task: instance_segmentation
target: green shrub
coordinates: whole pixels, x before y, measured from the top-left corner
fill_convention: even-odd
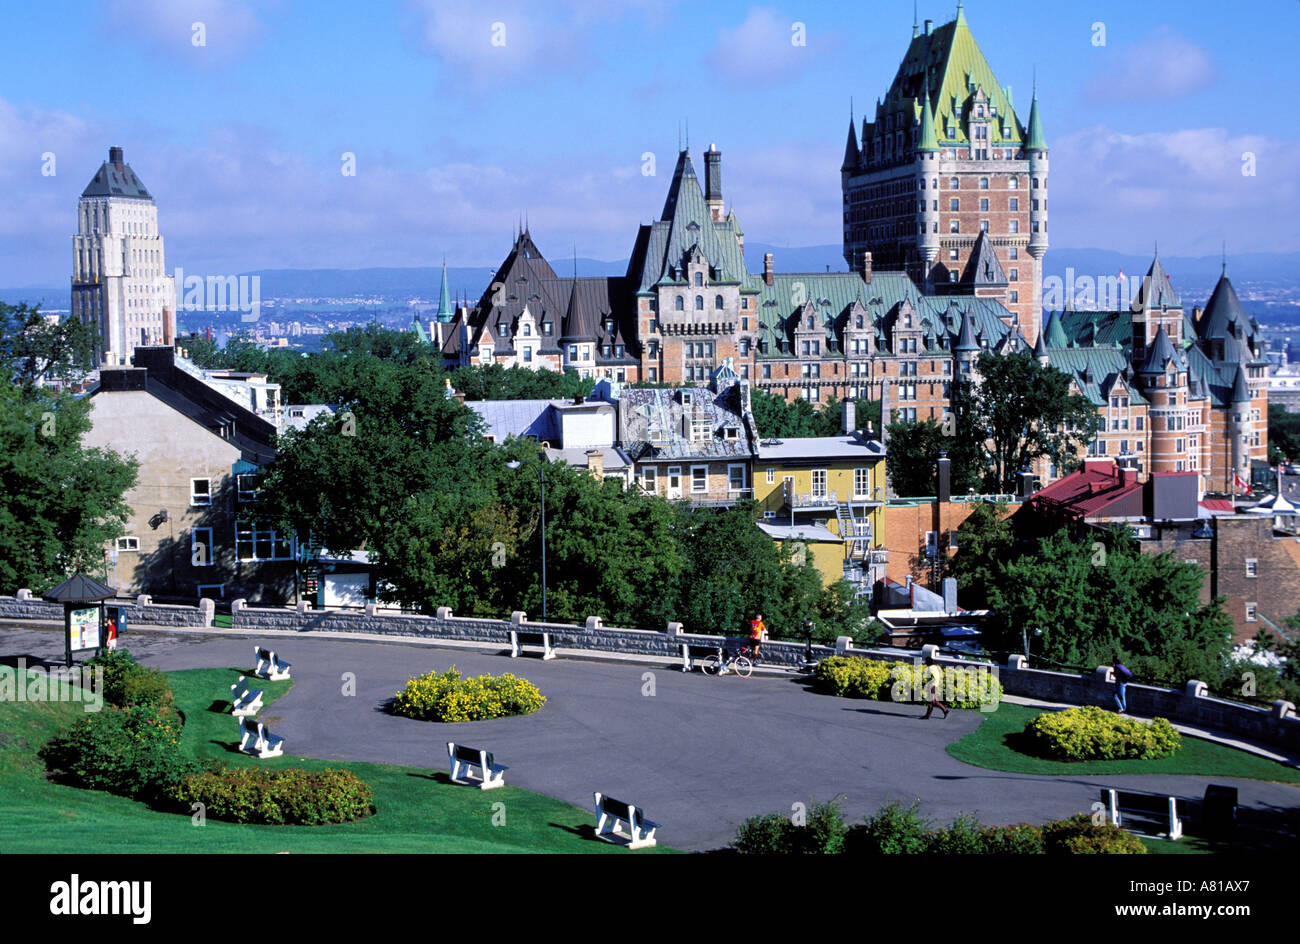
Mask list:
[[[1046,851],[1043,833],[1040,828],[1026,823],[1021,823],[1008,826],[990,826],[985,828],[983,839],[984,844],[981,852],[985,854],[1041,854]]]
[[[207,816],[229,822],[280,825],[317,825],[348,822],[370,815],[375,811],[373,792],[369,785],[348,770],[332,769],[310,771],[299,768],[274,769],[240,766],[192,774],[176,785],[172,797],[188,810],[196,803],[202,803]]]
[[[173,702],[173,695],[165,674],[159,669],[143,666],[134,659],[128,649],[102,650],[85,664],[103,669],[103,695],[106,703],[120,707],[139,705],[156,708],[165,713],[171,713]]]
[[[1045,851],[1042,833],[1037,827],[1023,823],[1010,826],[985,826],[972,814],[960,814],[949,827],[932,831],[926,852],[933,854],[1040,854]]]
[[[864,824],[851,827],[845,845],[845,851],[852,854],[914,854],[926,852],[932,842],[928,821],[922,819],[916,811],[916,803],[906,808],[895,802],[882,807],[874,816],[867,818]]]
[[[1045,712],[1035,717],[1026,725],[1025,734],[1029,750],[1044,757],[1067,760],[1114,759],[1153,759],[1171,756],[1181,747],[1181,737],[1166,718],[1157,718],[1149,723],[1107,711],[1094,705],[1054,712]]]
[[[184,777],[200,769],[198,762],[183,754],[180,748],[180,727],[173,719],[159,716],[156,708],[140,705],[123,708],[114,706],[84,716],[65,731],[51,739],[41,750],[40,755],[48,770],[58,778],[91,789],[102,790],[152,803],[165,802],[172,788]]]
[[[842,810],[836,801],[814,803],[806,812],[804,825],[797,825],[792,817],[781,813],[771,813],[751,818],[741,823],[733,847],[741,854],[838,854],[844,851],[845,840],[849,830],[844,820]]]
[[[813,689],[822,694],[879,700],[890,699],[900,702],[926,702],[926,684],[935,668],[915,663],[876,660],[859,657],[832,656],[822,660],[814,672]],[[943,666],[940,674],[941,700],[951,708],[974,708],[999,702],[1002,695],[1000,683],[990,671],[958,666]]]
[[[1081,813],[1067,819],[1046,823],[1042,829],[1046,852],[1050,854],[1147,854],[1148,850],[1136,836],[1108,822],[1098,825],[1093,823],[1089,814]]]
[[[443,673],[432,671],[410,679],[394,698],[392,709],[394,713],[419,720],[446,722],[460,722],[531,713],[544,706],[546,699],[531,682],[510,674],[496,676],[486,675],[466,678],[453,666]]]

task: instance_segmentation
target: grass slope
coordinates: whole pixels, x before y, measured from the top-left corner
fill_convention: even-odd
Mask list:
[[[232,669],[204,669],[169,673],[178,706],[186,718],[182,747],[198,757],[215,756],[228,763],[319,769],[348,768],[370,784],[375,793],[376,815],[348,824],[315,827],[242,825],[211,820],[197,828],[188,814],[161,812],[127,798],[48,782],[36,752],[49,738],[79,717],[83,706],[75,703],[0,702],[0,853],[78,853],[99,852],[182,853],[291,852],[298,853],[600,853],[625,851],[593,837],[592,812],[512,787],[484,791],[449,783],[445,773],[410,767],[286,757],[263,761],[237,753],[237,723],[229,713],[229,688],[240,672]],[[289,690],[291,682],[261,682],[266,706]],[[493,818],[504,812],[505,823],[493,826]]]
[[[1043,710],[1002,702],[995,712],[986,713],[983,723],[973,732],[947,747],[948,754],[963,762],[987,769],[1040,775],[1079,774],[1105,775],[1124,774],[1159,774],[1231,777],[1300,784],[1300,770],[1233,748],[1184,735],[1181,749],[1171,757],[1154,760],[1064,761],[1039,758],[1022,751],[1022,733],[1026,724]]]

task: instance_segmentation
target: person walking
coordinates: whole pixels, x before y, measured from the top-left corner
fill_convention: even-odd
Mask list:
[[[925,671],[928,677],[925,690],[928,703],[926,713],[922,716],[922,720],[928,720],[932,715],[933,711],[937,706],[942,712],[945,720],[950,709],[941,700],[941,685],[940,681],[941,671],[931,664],[927,664]]]
[[[1114,663],[1113,673],[1116,684],[1116,691],[1114,697],[1118,713],[1127,713],[1126,696],[1127,681],[1132,678],[1132,672],[1117,658]]]

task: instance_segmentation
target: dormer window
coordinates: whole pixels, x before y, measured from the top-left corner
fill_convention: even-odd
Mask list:
[[[552,322],[545,322],[543,325],[543,334],[549,337],[552,333]]]
[[[703,286],[703,273],[698,271],[694,275],[694,282],[695,286]]]

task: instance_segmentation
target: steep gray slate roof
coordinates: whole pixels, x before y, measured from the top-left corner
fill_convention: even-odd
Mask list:
[[[1162,307],[1177,308],[1181,306],[1181,302],[1159,260],[1157,255],[1143,281],[1134,304],[1139,308],[1151,308],[1158,309]]]
[[[152,197],[130,166],[122,161],[122,153],[120,148],[110,148],[110,160],[104,162],[83,191],[81,197],[122,197],[143,199],[153,201]]]
[[[745,284],[750,280],[738,239],[739,227],[733,215],[722,221],[714,222],[687,151],[681,151],[678,159],[660,220],[641,228],[628,271],[639,291],[646,291],[658,284],[685,284],[684,274],[680,269],[689,251],[697,247],[708,262],[717,272],[713,282]]]
[[[993,245],[985,232],[981,231],[972,250],[971,256],[961,278],[961,284],[968,286],[1001,286],[1009,283]]]

